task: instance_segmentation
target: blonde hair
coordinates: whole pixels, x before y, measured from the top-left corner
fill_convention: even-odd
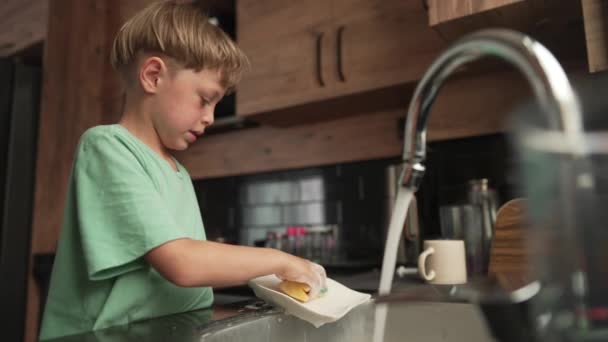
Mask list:
[[[127,73],[127,69],[133,65],[140,53],[160,53],[173,59],[183,67],[199,71],[203,69],[220,70],[222,75],[221,84],[228,90],[232,90],[240,80],[242,74],[249,66],[249,61],[242,51],[225,32],[209,21],[208,17],[197,4],[180,2],[172,0],[153,3],[136,14],[123,25],[117,34],[111,50],[110,61],[114,69],[120,72]]]

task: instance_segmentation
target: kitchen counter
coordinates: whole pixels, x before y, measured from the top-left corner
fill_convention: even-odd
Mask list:
[[[276,308],[252,297],[228,295],[220,291],[216,295],[216,301],[211,309],[197,311],[164,317],[106,329],[94,332],[51,340],[55,342],[88,342],[147,341],[192,342],[197,341],[220,342],[239,341],[364,341],[369,342],[374,328],[374,304],[369,302],[354,309],[339,321],[315,329],[311,324],[285,314],[280,308]],[[387,323],[386,341],[410,340],[418,342],[433,341],[465,341],[478,342],[493,341],[484,320],[483,315],[477,306],[469,304],[453,303],[410,302],[405,305],[401,303],[390,304]],[[363,288],[377,284],[375,272],[361,274],[350,279],[354,288]],[[410,279],[398,281],[397,287],[408,286],[419,286],[420,282]]]
[[[169,342],[192,342],[196,341],[217,342],[246,341],[250,342],[277,341],[303,342],[312,341],[337,341],[370,342],[374,328],[374,305],[370,302],[360,305],[339,321],[315,328],[310,324],[292,316],[285,315],[281,310],[257,301],[235,305],[170,316],[132,324],[127,326],[115,327],[95,332],[52,340],[54,342],[120,342],[124,341]],[[389,306],[385,341],[414,341],[418,342],[449,341],[494,342],[477,307],[469,304],[453,303],[410,303],[406,305]]]
[[[218,329],[218,322],[236,322],[253,318],[262,314],[280,313],[279,310],[255,298],[240,296],[217,294],[212,308],[179,314],[138,322],[127,325],[113,327],[97,331],[54,339],[47,341],[58,342],[103,342],[144,341],[148,342],[163,341],[187,342],[200,341],[201,336],[207,331]]]
[[[199,341],[201,334],[208,330],[212,331],[217,329],[220,321],[224,324],[230,324],[257,317],[263,314],[281,314],[281,310],[268,305],[254,297],[253,291],[247,286],[228,288],[214,290],[215,298],[213,308],[185,313],[138,322],[123,326],[119,326],[88,333],[55,339],[50,341],[57,342],[95,341],[101,342],[110,341],[176,341],[180,342]],[[379,274],[376,270],[352,275],[344,275],[333,277],[338,281],[354,289],[371,293],[377,286],[379,279]]]

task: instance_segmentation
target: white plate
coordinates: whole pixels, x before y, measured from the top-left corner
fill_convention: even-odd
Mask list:
[[[276,305],[284,308],[287,313],[309,322],[317,328],[326,323],[333,322],[341,318],[345,315],[353,308],[361,304],[366,302],[370,299],[370,295],[352,290],[341,284],[327,277],[327,292],[321,297],[303,303],[290,297],[279,290],[280,279],[274,275],[269,275],[256,278],[250,281],[249,285],[253,290],[257,297]]]

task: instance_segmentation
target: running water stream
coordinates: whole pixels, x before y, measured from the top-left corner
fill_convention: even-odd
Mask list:
[[[414,195],[412,190],[403,186],[399,186],[395,203],[388,230],[385,250],[383,260],[379,289],[379,295],[390,294],[396,266],[396,260],[398,248],[408,209]],[[386,304],[377,304],[375,311],[374,335],[373,342],[382,342],[384,339],[384,333],[388,308]]]

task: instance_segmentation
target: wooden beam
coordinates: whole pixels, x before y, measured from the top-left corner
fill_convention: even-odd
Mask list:
[[[589,71],[594,72],[606,70],[608,67],[608,2],[601,0],[581,0],[584,22]]]
[[[402,143],[399,136],[403,129],[398,120],[405,116],[405,107],[396,109],[383,111],[312,124],[287,127],[258,127],[235,132],[206,136],[188,150],[177,156],[195,179],[216,177],[355,161],[394,157],[402,153]],[[526,98],[530,92],[522,77],[511,73],[502,73],[479,76],[474,78],[450,81],[441,91],[433,108],[429,124],[429,140],[438,140],[494,133],[504,130],[504,119],[516,103]],[[411,94],[402,94],[406,101]]]
[[[49,8],[49,2],[54,0],[4,0],[0,2],[0,57],[4,57],[13,55],[29,47],[42,42],[46,39]],[[229,14],[234,12],[234,0],[195,0],[203,7],[217,13]]]
[[[44,54],[43,83],[40,115],[32,231],[32,254],[54,252],[62,221],[68,180],[71,170],[74,152],[80,136],[88,127],[115,122],[120,115],[122,91],[119,79],[109,64],[109,53],[115,34],[127,17],[154,0],[123,1],[119,0],[52,0],[49,5],[49,22]],[[39,289],[31,278],[28,287],[28,306],[26,334],[26,341],[37,341],[39,306]]]
[[[49,0],[32,0],[28,1],[18,0],[3,0],[0,4],[0,57],[10,56],[37,43],[41,42],[46,38],[47,26],[48,6]]]

